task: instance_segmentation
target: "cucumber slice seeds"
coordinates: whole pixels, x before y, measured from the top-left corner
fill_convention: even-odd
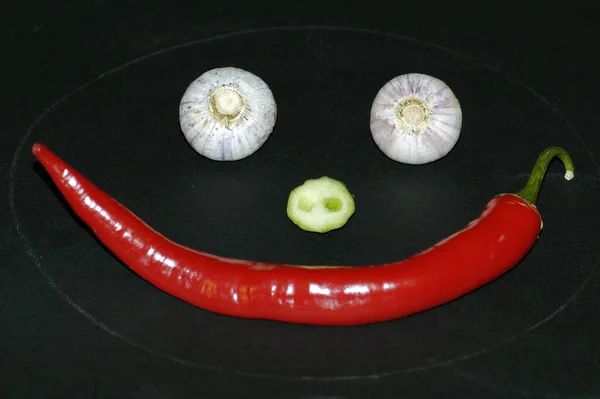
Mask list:
[[[354,198],[343,183],[339,181],[326,176],[323,176],[317,179],[311,179],[307,180],[301,185],[292,190],[288,198],[287,211],[288,218],[296,225],[303,230],[313,232],[324,233],[344,226],[355,211],[355,205]]]

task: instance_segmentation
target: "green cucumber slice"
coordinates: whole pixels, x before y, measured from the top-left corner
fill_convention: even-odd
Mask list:
[[[291,191],[288,199],[287,208],[287,214],[289,219],[296,225],[303,230],[313,232],[324,233],[344,226],[355,211],[355,203],[353,195],[349,192],[346,186],[341,182],[326,176],[323,176],[317,179],[311,179],[307,180],[301,185]]]

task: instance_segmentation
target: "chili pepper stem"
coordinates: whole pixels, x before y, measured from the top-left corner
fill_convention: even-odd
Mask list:
[[[528,181],[524,188],[516,194],[532,204],[535,205],[537,201],[543,180],[550,163],[554,157],[558,157],[564,164],[566,171],[564,176],[566,180],[571,180],[574,176],[574,167],[572,159],[566,150],[560,147],[552,146],[544,149],[538,158],[533,168]]]

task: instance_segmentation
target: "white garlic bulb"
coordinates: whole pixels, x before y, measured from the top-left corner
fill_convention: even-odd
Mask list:
[[[268,139],[273,130],[277,115],[276,103],[268,85],[256,75],[242,69],[231,67],[224,67],[210,70],[202,74],[188,86],[181,100],[179,110],[179,121],[186,140],[199,154],[216,161],[233,161],[243,159],[257,151]]]
[[[461,133],[462,121],[462,111],[458,100],[453,92],[443,81],[428,75],[416,73],[411,73],[398,76],[389,81],[381,88],[373,102],[371,110],[370,128],[375,143],[383,153],[394,161],[410,164],[423,164],[435,161],[447,155],[457,142]]]

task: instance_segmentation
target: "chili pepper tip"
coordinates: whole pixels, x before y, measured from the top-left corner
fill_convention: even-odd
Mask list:
[[[35,143],[32,147],[32,153],[37,156],[37,155],[42,149],[43,145],[39,143]]]

